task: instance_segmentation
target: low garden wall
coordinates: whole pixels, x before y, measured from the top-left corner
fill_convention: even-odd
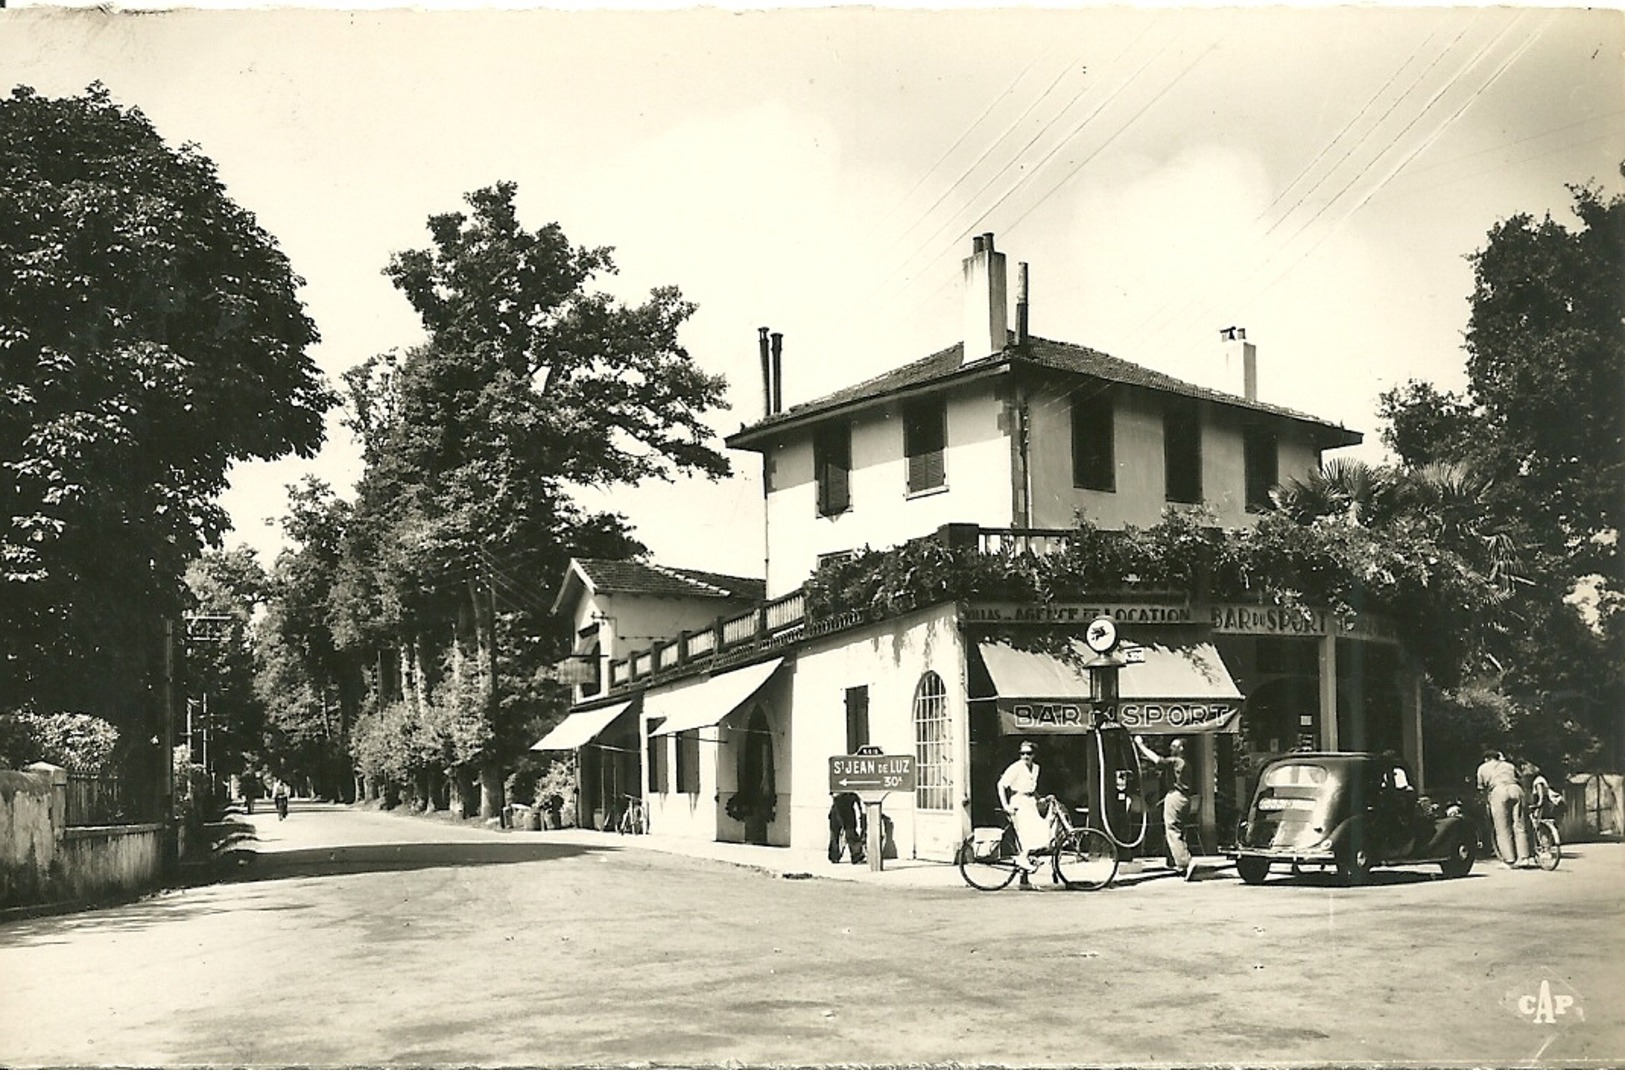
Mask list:
[[[41,763],[24,772],[0,771],[0,906],[11,907],[138,893],[157,884],[163,868],[163,825],[150,823],[68,828],[65,824],[67,771]]]

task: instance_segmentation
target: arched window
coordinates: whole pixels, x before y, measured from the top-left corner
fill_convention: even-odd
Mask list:
[[[913,708],[916,745],[916,806],[921,809],[949,810],[954,809],[952,741],[952,730],[948,717],[945,685],[936,672],[927,672],[921,679],[916,689]]]

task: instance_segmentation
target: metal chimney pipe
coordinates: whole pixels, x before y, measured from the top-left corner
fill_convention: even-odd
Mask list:
[[[1016,341],[1018,346],[1026,346],[1029,336],[1029,263],[1021,262],[1018,267],[1016,306]]]
[[[773,390],[769,348],[769,327],[759,327],[759,347],[763,392],[763,410],[764,416],[770,416],[774,413],[773,402]]]
[[[782,412],[782,367],[781,362],[783,334],[778,332],[772,332],[771,337],[772,397],[772,413],[777,414]]]

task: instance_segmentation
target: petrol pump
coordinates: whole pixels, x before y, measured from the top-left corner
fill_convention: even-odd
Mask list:
[[[1085,733],[1085,778],[1089,823],[1105,832],[1122,850],[1133,851],[1143,846],[1148,824],[1148,813],[1140,796],[1143,781],[1140,758],[1129,732],[1118,720],[1119,672],[1128,662],[1119,651],[1119,638],[1114,620],[1101,616],[1089,623],[1083,638],[1091,653],[1084,665],[1089,674],[1092,714],[1091,728]]]

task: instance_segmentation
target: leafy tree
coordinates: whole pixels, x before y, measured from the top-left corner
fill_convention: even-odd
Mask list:
[[[257,688],[267,712],[267,749],[288,771],[310,778],[321,795],[347,800],[355,793],[347,745],[364,697],[368,651],[358,638],[341,642],[334,623],[339,620],[345,548],[353,517],[351,505],[338,497],[326,483],[309,476],[302,483],[289,487],[289,513],[281,520],[292,545],[278,555],[270,580],[270,599],[259,630],[261,659]]]
[[[253,620],[266,599],[269,581],[252,548],[242,547],[227,552],[209,551],[193,563],[185,575],[191,606],[187,619],[185,659],[181,678],[189,720],[180,727],[183,736],[189,723],[193,731],[191,760],[202,764],[207,741],[207,770],[212,774],[237,774],[263,755],[266,711],[255,685],[257,632]]]
[[[1625,751],[1625,620],[1618,614],[1625,592],[1619,540],[1625,501],[1625,292],[1625,197],[1606,198],[1594,186],[1570,187],[1578,228],[1521,213],[1491,228],[1486,246],[1471,257],[1476,275],[1466,339],[1467,392],[1457,395],[1415,381],[1383,394],[1384,441],[1409,465],[1471,460],[1473,470],[1487,479],[1482,505],[1485,528],[1505,531],[1522,549],[1518,586],[1497,616],[1505,633],[1493,678],[1509,699],[1507,728],[1515,745],[1543,758],[1549,767],[1573,769],[1609,756],[1616,765]],[[1598,594],[1591,606],[1573,600],[1578,591]]]
[[[408,764],[444,764],[455,782],[472,769],[480,774],[482,815],[501,807],[502,769],[561,700],[536,673],[558,655],[563,633],[552,620],[545,596],[573,554],[625,556],[643,552],[617,514],[586,514],[569,497],[572,484],[613,484],[696,472],[718,477],[729,472],[702,414],[722,404],[723,381],[698,369],[677,337],[694,308],[675,288],[656,288],[642,305],[624,305],[590,288],[595,277],[615,270],[609,248],[572,247],[556,223],[531,232],[519,226],[511,182],[467,194],[470,211],[430,217],[431,248],[397,253],[385,270],[421,317],[429,338],[422,346],[374,358],[346,376],[366,464],[334,592],[336,638],[342,647],[387,643],[403,654],[399,676],[381,664],[376,685],[384,698],[357,734],[357,758],[383,772],[397,761],[378,741],[380,725],[392,724],[419,744]],[[398,696],[413,702],[411,721],[392,715],[388,702]]]
[[[169,147],[140,110],[121,108],[98,83],[81,96],[51,100],[21,86],[0,102],[0,654],[0,703],[103,712],[126,729],[152,721],[133,737],[145,740],[157,727],[151,684],[161,663],[160,622],[180,613],[185,566],[227,529],[227,519],[215,501],[233,461],[313,453],[321,441],[323,413],[334,403],[307,352],[318,336],[295,292],[301,283],[270,236],[226,192],[211,161],[196,146]]]

